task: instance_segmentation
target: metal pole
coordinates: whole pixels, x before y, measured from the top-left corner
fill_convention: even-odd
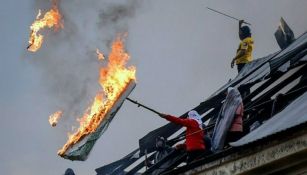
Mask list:
[[[148,160],[147,149],[145,149],[145,160],[144,164],[145,162],[145,168],[147,172],[148,169]]]
[[[127,100],[133,103],[138,105],[138,107],[142,107],[158,115],[161,115],[161,113],[157,111],[142,104],[141,104],[138,102],[129,98],[126,98]]]
[[[206,8],[212,11],[227,17],[231,18],[235,20],[240,21],[240,19],[234,17],[224,13],[208,7]],[[247,22],[244,21],[244,23],[251,26],[251,24]]]

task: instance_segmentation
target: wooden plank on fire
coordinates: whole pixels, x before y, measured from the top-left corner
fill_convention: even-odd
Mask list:
[[[125,89],[117,100],[112,107],[106,114],[103,120],[99,126],[96,130],[96,131],[86,136],[80,141],[71,147],[62,155],[59,155],[66,159],[73,160],[79,160],[83,161],[87,159],[89,154],[95,143],[104,132],[105,132],[112,120],[115,116],[117,112],[121,107],[126,98],[128,97],[133,90],[135,88],[136,84],[134,80],[131,80]]]

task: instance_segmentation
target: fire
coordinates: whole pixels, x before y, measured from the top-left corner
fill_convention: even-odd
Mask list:
[[[32,52],[36,52],[41,46],[43,42],[44,38],[44,36],[43,35],[38,33],[41,29],[54,27],[54,28],[56,32],[59,28],[63,28],[64,26],[62,20],[62,16],[59,11],[56,1],[53,1],[53,4],[51,10],[47,11],[44,15],[43,18],[39,18],[41,17],[41,10],[39,10],[38,14],[35,21],[33,23],[30,27],[31,32],[30,35],[29,41],[29,45],[27,48],[28,50]]]
[[[102,52],[101,53],[99,49],[96,49],[96,52],[98,60],[104,60],[105,58]]]
[[[58,111],[49,116],[49,122],[52,127],[55,127],[57,125],[58,121],[61,117],[63,113],[62,111]]]
[[[99,83],[103,90],[97,94],[92,104],[88,109],[83,116],[79,121],[80,125],[76,132],[68,137],[68,141],[66,143],[58,152],[60,156],[64,154],[68,149],[78,142],[87,135],[95,131],[99,125],[104,119],[104,117],[119,97],[131,80],[135,80],[136,68],[132,66],[127,68],[126,64],[129,59],[129,54],[125,52],[123,38],[118,36],[112,44],[112,48],[109,57],[109,61],[107,66],[100,69],[100,74]]]

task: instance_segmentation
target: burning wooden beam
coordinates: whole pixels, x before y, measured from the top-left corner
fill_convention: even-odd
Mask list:
[[[109,55],[108,64],[100,69],[99,74],[99,83],[101,86],[102,90],[97,92],[92,104],[84,113],[83,117],[79,118],[80,127],[71,134],[69,134],[67,141],[62,148],[58,151],[58,155],[67,159],[74,160],[86,160],[89,153],[97,140],[107,128],[113,118],[126,98],[131,92],[135,86],[136,76],[135,78],[136,68],[133,66],[126,67],[126,64],[129,59],[129,54],[125,51],[123,39],[119,35],[112,44],[111,52]]]
[[[89,154],[95,143],[104,132],[105,132],[113,118],[114,118],[117,112],[120,108],[125,100],[130,94],[133,90],[135,88],[136,84],[134,80],[130,80],[125,89],[110,109],[105,115],[104,118],[97,129],[93,132],[84,137],[84,138],[74,145],[66,150],[63,154],[58,154],[62,157],[66,159],[73,160],[79,160],[83,161],[86,160]],[[98,114],[98,115],[102,115],[104,113],[103,112]]]

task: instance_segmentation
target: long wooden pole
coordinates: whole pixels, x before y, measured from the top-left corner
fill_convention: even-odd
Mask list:
[[[129,99],[131,98],[126,98],[127,100],[133,103],[138,105],[138,107],[142,107],[156,114],[161,115],[161,113],[155,110],[140,103],[135,100]]]
[[[240,19],[234,17],[222,12],[216,10],[208,7],[206,8],[212,11],[227,17],[231,18],[235,20],[240,21]],[[247,22],[244,21],[243,23],[244,23],[251,26],[251,24]]]

